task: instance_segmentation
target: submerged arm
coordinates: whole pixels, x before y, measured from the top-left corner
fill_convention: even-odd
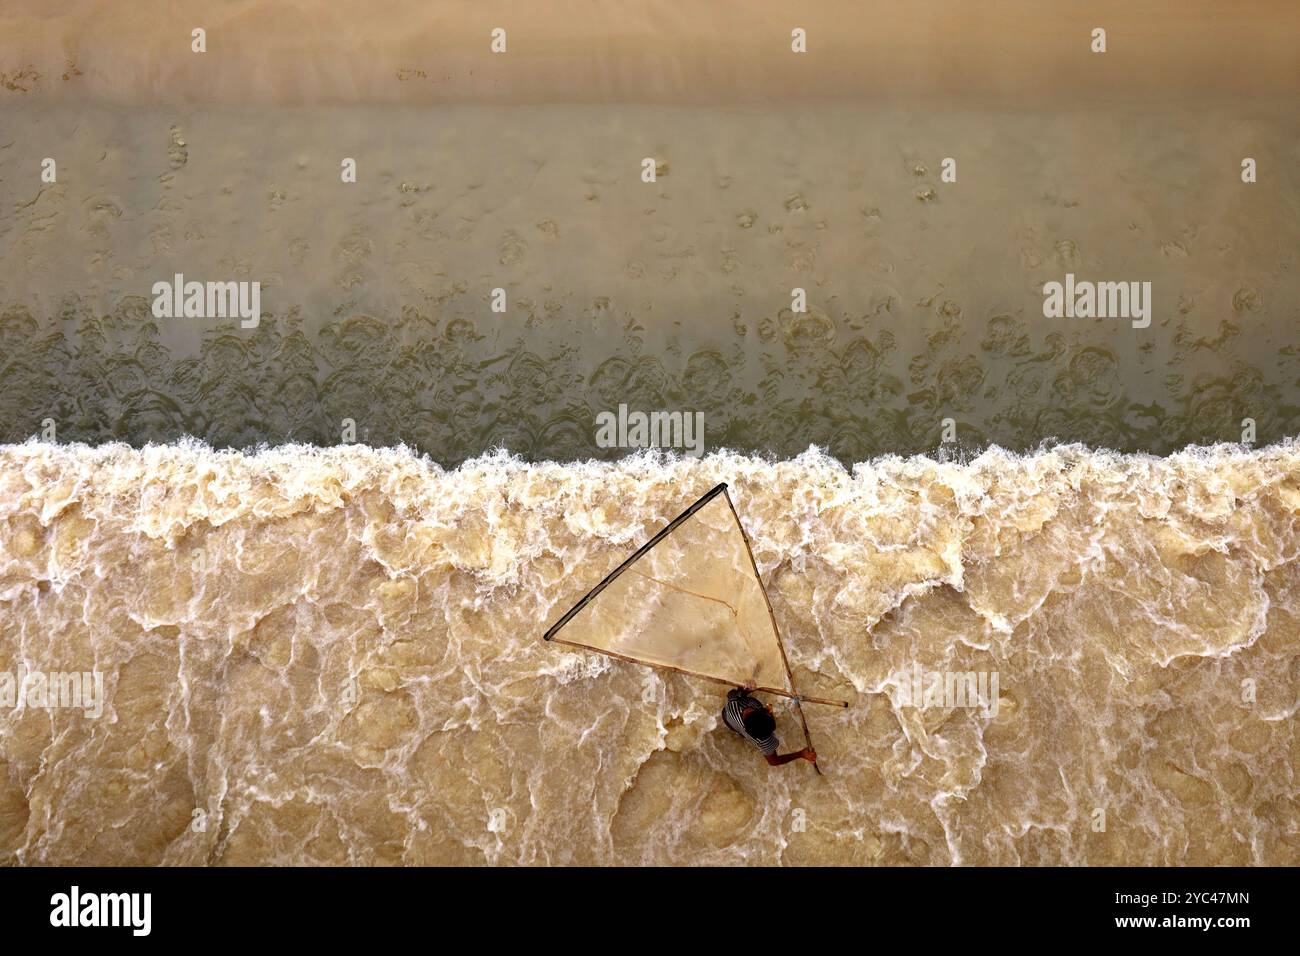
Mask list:
[[[811,748],[804,748],[802,750],[781,755],[772,754],[765,757],[769,765],[776,766],[780,766],[801,758],[806,759],[814,763],[816,762],[816,752]]]

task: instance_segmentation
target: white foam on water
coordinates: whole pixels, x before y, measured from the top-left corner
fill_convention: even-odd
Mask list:
[[[0,668],[102,671],[108,699],[102,720],[59,709],[0,713],[0,859],[28,863],[392,862],[545,863],[1297,863],[1294,728],[1300,655],[1300,446],[1291,441],[1256,451],[1222,444],[1158,458],[1062,446],[1020,456],[994,447],[965,463],[889,457],[845,468],[816,448],[787,461],[720,452],[698,460],[646,452],[615,463],[527,463],[502,451],[449,470],[400,448],[278,446],[244,454],[190,442],[142,448],[30,443],[0,447]],[[771,769],[716,721],[722,687],[656,672],[646,701],[647,669],[543,643],[540,635],[568,606],[695,498],[721,480],[730,485],[803,693],[850,699],[850,709],[806,708],[826,777],[801,764]],[[895,675],[915,665],[929,672],[997,672],[1002,696],[995,717],[973,708],[907,705]],[[796,746],[798,727],[782,712],[781,739]]]

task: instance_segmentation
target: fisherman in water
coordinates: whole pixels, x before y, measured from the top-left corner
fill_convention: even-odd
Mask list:
[[[770,708],[751,695],[749,689],[737,688],[729,691],[722,715],[723,719],[728,728],[740,735],[758,748],[770,765],[779,766],[800,758],[816,763],[816,752],[811,747],[778,756],[779,741],[775,734],[776,723]]]

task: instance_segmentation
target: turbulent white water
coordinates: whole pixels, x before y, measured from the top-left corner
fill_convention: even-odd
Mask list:
[[[1300,863],[1295,718],[1300,671],[1300,448],[1293,442],[1253,452],[1223,445],[1156,459],[1065,447],[1020,457],[992,449],[968,464],[889,458],[845,470],[816,451],[779,463],[721,453],[699,461],[640,457],[608,464],[525,464],[499,454],[448,472],[397,449],[285,447],[250,455],[192,446],[61,446],[33,443],[0,447],[0,671],[101,672],[106,700],[98,720],[70,707],[0,709],[0,860],[29,863],[672,863]],[[710,485],[726,480],[748,532],[802,691],[851,700],[849,710],[807,709],[826,777],[802,762],[771,769],[716,719],[724,688],[543,644],[540,633],[579,595]],[[910,706],[899,674],[996,673],[997,715],[972,707]],[[778,707],[783,738],[798,740],[791,716]]]

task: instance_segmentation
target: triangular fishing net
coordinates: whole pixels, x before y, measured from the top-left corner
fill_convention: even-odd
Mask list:
[[[794,694],[779,635],[748,544],[724,485],[720,485],[696,502],[605,579],[548,631],[545,638],[735,686],[756,685],[759,689],[788,696]]]

